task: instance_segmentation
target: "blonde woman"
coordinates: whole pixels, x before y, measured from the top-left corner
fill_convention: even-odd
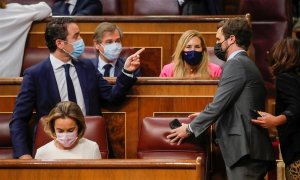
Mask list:
[[[83,137],[86,127],[84,116],[80,108],[76,103],[69,101],[65,101],[57,104],[51,111],[48,116],[44,118],[44,128],[46,133],[54,139],[47,144],[39,148],[35,156],[35,159],[100,159],[101,156],[98,144]]]
[[[222,70],[218,65],[209,62],[208,58],[208,54],[206,44],[204,39],[200,32],[196,30],[189,30],[184,32],[178,41],[177,46],[173,55],[173,60],[171,63],[164,66],[160,74],[160,77],[175,77],[180,78],[184,77],[189,78],[201,78],[205,79],[216,78],[220,77]]]

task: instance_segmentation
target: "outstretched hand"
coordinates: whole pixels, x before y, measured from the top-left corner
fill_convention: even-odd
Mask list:
[[[127,58],[124,65],[124,69],[130,72],[134,72],[140,65],[140,56],[139,54],[143,52],[145,49],[146,48],[142,48],[135,53]]]

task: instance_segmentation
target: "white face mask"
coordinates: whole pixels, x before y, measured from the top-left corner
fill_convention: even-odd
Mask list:
[[[113,43],[106,45],[102,45],[102,44],[100,45],[104,48],[104,52],[103,54],[100,50],[99,52],[107,59],[112,62],[118,59],[120,54],[122,50],[122,46],[121,43]]]
[[[67,148],[72,146],[74,144],[78,137],[77,136],[77,131],[72,131],[74,132],[70,132],[60,133],[56,132],[56,138],[57,136],[56,140],[63,146]]]

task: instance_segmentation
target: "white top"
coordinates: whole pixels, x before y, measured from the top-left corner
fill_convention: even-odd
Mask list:
[[[52,65],[54,72],[58,88],[61,100],[62,101],[67,101],[69,100],[68,96],[67,85],[64,67],[63,66],[65,63],[57,58],[51,54],[50,55],[50,61]],[[84,115],[86,115],[86,107],[85,107],[83,95],[79,80],[77,74],[75,67],[70,60],[67,64],[70,64],[70,68],[69,70],[70,76],[72,80],[75,92],[76,98],[77,103],[81,109]]]
[[[98,144],[96,142],[89,140],[85,138],[81,138],[78,142],[78,144],[73,148],[69,150],[65,150],[57,148],[55,145],[55,140],[53,140],[45,145],[37,149],[36,156],[35,154],[35,159],[101,159],[101,156]]]
[[[7,4],[7,7],[4,9],[0,9],[0,36],[1,34],[0,43],[0,77],[16,77],[20,76],[21,69],[26,39],[27,39],[27,35],[33,21],[41,20],[49,16],[51,12],[51,8],[44,2],[40,2],[40,3],[32,5],[22,5],[15,3]]]
[[[75,7],[77,2],[77,0],[66,0],[66,3],[67,1],[70,5],[68,9],[70,14],[71,14]]]

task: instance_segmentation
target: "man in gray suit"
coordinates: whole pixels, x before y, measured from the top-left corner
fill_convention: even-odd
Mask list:
[[[184,124],[180,127],[171,131],[171,134],[167,136],[171,143],[177,142],[178,146],[184,138],[186,138],[191,135],[198,136],[202,133],[216,121],[216,141],[219,145],[225,163],[227,176],[229,180],[256,180],[263,179],[267,172],[275,162],[275,158],[270,139],[267,130],[251,123],[251,110],[254,109],[260,110],[264,109],[266,93],[264,82],[260,73],[254,62],[249,58],[246,52],[251,41],[252,35],[252,31],[250,26],[246,19],[240,18],[233,18],[226,21],[223,26],[218,29],[216,36],[215,54],[221,59],[226,60],[221,78],[220,77],[219,85],[213,100],[201,113],[196,113],[188,116],[194,120],[189,124]]]

